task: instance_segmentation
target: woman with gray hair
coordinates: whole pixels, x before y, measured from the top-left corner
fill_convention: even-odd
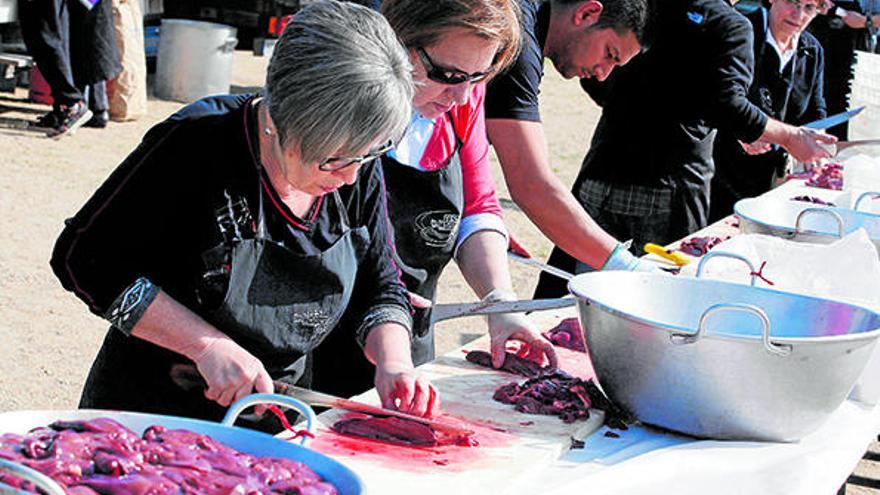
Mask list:
[[[265,96],[212,96],[188,106],[154,128],[67,225],[56,244],[51,263],[62,284],[112,324],[85,385],[80,407],[123,409],[219,420],[228,404],[252,392],[272,392],[272,378],[310,386],[309,354],[337,327],[362,346],[365,357],[377,365],[375,380],[385,402],[413,414],[430,414],[437,408],[434,389],[415,375],[410,357],[410,307],[391,254],[382,171],[374,159],[386,151],[408,122],[413,89],[409,59],[382,16],[352,3],[320,2],[301,10],[282,34],[268,69]],[[198,371],[208,386],[205,391],[184,390],[171,377],[182,365]],[[344,313],[360,324],[344,329],[338,325]]]

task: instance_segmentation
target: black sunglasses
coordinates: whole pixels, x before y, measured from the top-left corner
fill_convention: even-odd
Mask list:
[[[357,157],[329,157],[319,164],[319,170],[330,172],[338,171],[354,165],[361,165],[379,157],[394,148],[394,141],[390,139],[387,143],[365,155]]]
[[[416,47],[415,49],[426,72],[427,78],[438,83],[450,85],[457,85],[466,82],[474,83],[483,80],[489,75],[488,72],[471,74],[455,69],[451,69],[438,66],[434,63],[422,47]]]

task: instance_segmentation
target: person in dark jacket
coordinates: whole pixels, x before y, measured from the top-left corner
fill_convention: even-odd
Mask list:
[[[749,91],[748,99],[769,116],[793,125],[801,125],[827,116],[823,90],[823,50],[816,39],[804,30],[824,6],[823,0],[772,0],[770,9],[761,8],[747,16],[754,32],[754,54],[755,66],[754,79]],[[711,185],[710,221],[716,221],[732,213],[735,202],[742,198],[755,197],[769,190],[777,178],[785,173],[788,155],[781,147],[762,142],[747,144],[740,141],[723,128],[715,139],[714,157],[716,172]]]
[[[122,163],[64,229],[55,246],[50,264],[61,283],[112,324],[84,387],[80,407],[142,411],[219,420],[228,404],[252,392],[272,392],[274,379],[310,386],[310,353],[332,332],[343,332],[360,343],[367,358],[376,365],[375,383],[384,405],[416,414],[436,413],[436,390],[415,374],[411,359],[411,307],[392,255],[382,171],[377,159],[402,132],[409,119],[414,88],[408,56],[383,17],[369,8],[343,2],[317,2],[300,11],[282,34],[268,67],[265,95],[213,96],[186,107],[149,131],[138,148]],[[171,371],[183,367],[197,371],[208,385],[205,391],[183,389]],[[340,327],[343,318],[356,324]]]
[[[771,118],[746,98],[753,75],[752,24],[723,0],[660,0],[653,7],[653,34],[651,48],[611,74],[604,82],[582,78],[581,85],[603,109],[580,173],[572,190],[587,212],[600,226],[618,239],[633,239],[633,253],[641,253],[645,243],[667,244],[706,226],[709,212],[709,188],[714,169],[712,153],[716,128],[724,128],[744,142],[764,141],[782,145],[798,160],[808,162],[830,155],[820,144],[836,142],[833,137],[817,131],[792,126]],[[578,263],[577,271],[587,271],[588,267]],[[559,260],[558,249],[550,257]]]

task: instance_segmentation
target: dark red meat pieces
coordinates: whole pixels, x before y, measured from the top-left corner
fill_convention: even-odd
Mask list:
[[[812,172],[806,184],[808,186],[834,190],[842,190],[843,184],[843,166],[838,163],[827,163],[812,168]]]
[[[791,198],[791,200],[796,201],[805,202],[819,205],[830,206],[834,206],[834,204],[823,200],[817,197],[810,196],[806,195],[802,195]]]
[[[441,434],[426,424],[395,417],[377,417],[364,415],[356,417],[344,419],[335,423],[331,429],[341,434],[376,440],[382,442],[405,446],[432,447],[445,445],[474,446],[479,444],[473,437],[465,436],[453,436]]]
[[[57,422],[50,426],[36,429],[25,435],[8,434],[0,435],[0,456],[35,469],[51,477],[73,495],[123,495],[138,494],[161,495],[197,494],[204,495],[304,494],[315,495],[335,495],[336,489],[303,463],[283,458],[257,457],[237,451],[213,440],[208,436],[184,430],[168,430],[160,426],[149,427],[141,437],[117,422],[105,417],[88,421]],[[33,486],[14,477],[0,475],[0,482],[35,493]]]
[[[499,402],[515,405],[515,410],[529,414],[555,415],[567,423],[588,418],[592,402],[587,392],[587,383],[558,370],[555,370],[546,374],[526,380],[523,384],[513,383],[498,388],[492,397]]]
[[[678,250],[687,254],[694,256],[704,256],[707,252],[725,239],[715,236],[695,236],[681,242]]]
[[[567,318],[551,329],[541,334],[555,345],[576,351],[582,352],[586,352],[586,348],[583,331],[577,318]]]
[[[521,357],[511,352],[507,352],[504,363],[500,369],[507,372],[527,377],[531,377],[538,376],[547,369],[535,362]],[[493,368],[490,354],[483,351],[469,351],[466,356],[467,361],[484,367]]]

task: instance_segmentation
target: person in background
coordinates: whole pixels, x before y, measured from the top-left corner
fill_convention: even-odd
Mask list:
[[[712,151],[716,128],[723,128],[745,143],[760,141],[781,145],[800,161],[811,162],[830,155],[821,145],[835,142],[833,136],[806,128],[792,126],[771,118],[746,98],[753,71],[752,34],[750,23],[725,0],[665,0],[656,4],[652,16],[651,48],[603,81],[583,78],[580,85],[604,109],[573,190],[586,211],[615,237],[634,240],[633,248],[640,252],[646,243],[668,244],[706,226],[709,213],[709,188],[714,169]]]
[[[538,95],[544,72],[544,58],[549,59],[564,78],[583,77],[606,78],[615,68],[627,63],[642,49],[648,13],[647,0],[520,0],[523,17],[523,46],[512,66],[493,80],[487,89],[486,104],[487,133],[497,155],[512,197],[530,219],[556,246],[561,256],[551,257],[551,264],[563,257],[570,262],[559,266],[574,272],[575,260],[597,269],[653,269],[652,265],[643,263],[624,248],[622,244],[597,225],[553,172],[550,166],[546,132],[541,120]],[[566,292],[565,282],[542,274],[534,297],[546,297]]]
[[[435,414],[439,403],[435,389],[414,372],[410,354],[411,321],[408,297],[392,258],[382,170],[376,159],[399,137],[410,117],[413,88],[409,59],[382,15],[362,6],[332,1],[312,3],[297,14],[280,37],[268,68],[264,95],[215,96],[191,104],[149,131],[140,145],[115,171],[65,227],[54,248],[51,265],[61,284],[85,302],[91,311],[112,323],[86,382],[79,406],[168,414],[218,420],[227,405],[253,392],[272,392],[272,379],[311,386],[310,353],[335,331],[360,344],[367,359],[376,364],[375,382],[384,404],[414,414]],[[203,391],[183,388],[171,371],[183,367],[198,372],[208,387]],[[344,314],[356,325],[340,326]]]
[[[107,97],[103,82],[113,77],[121,70],[112,27],[112,12],[109,0],[83,3],[77,0],[19,0],[19,13],[22,35],[28,50],[51,89],[54,102],[52,110],[38,119],[34,125],[39,128],[45,128],[49,137],[58,138],[74,132],[81,126],[104,127],[106,123]]]
[[[762,7],[748,15],[754,35],[753,51],[755,64],[754,77],[748,95],[749,100],[769,116],[792,125],[802,125],[826,116],[823,88],[824,56],[821,44],[804,29],[826,5],[824,0],[770,0],[769,11]],[[723,128],[716,135],[714,151],[715,175],[712,181],[709,222],[714,222],[731,214],[735,203],[740,199],[757,196],[771,189],[777,178],[783,176],[787,169],[788,155],[781,147],[760,141],[749,144],[741,142]]]
[[[824,81],[824,93],[828,113],[832,115],[848,110],[850,105],[849,100],[852,80],[854,76],[855,49],[866,49],[867,41],[872,40],[871,31],[875,33],[880,25],[880,1],[834,0],[825,3],[822,15],[817,16],[809,26],[808,31],[817,38],[824,50],[825,58]],[[827,131],[842,140],[848,139],[848,121],[833,127]]]
[[[409,52],[416,84],[412,117],[403,138],[381,160],[387,184],[389,213],[395,244],[395,257],[402,272],[402,280],[416,300],[425,300],[414,313],[413,359],[417,366],[434,358],[434,335],[429,304],[435,300],[438,280],[445,266],[454,258],[469,285],[483,302],[516,300],[509,273],[507,255],[508,238],[491,173],[483,107],[487,82],[513,62],[520,45],[520,11],[516,0],[383,0],[381,10]],[[529,347],[532,358],[556,365],[554,349],[520,313],[489,315],[488,324],[494,366],[499,367],[504,363],[505,345],[509,340],[519,340]],[[351,395],[369,388],[369,364],[353,346],[348,354],[338,353],[335,345],[317,351],[315,377],[319,384],[326,378],[340,385],[339,395]]]

